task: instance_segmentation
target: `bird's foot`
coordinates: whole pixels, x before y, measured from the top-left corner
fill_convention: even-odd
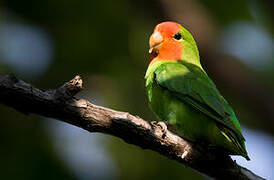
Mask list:
[[[166,122],[161,121],[159,123],[158,121],[158,125],[161,127],[163,134],[163,136],[166,136],[167,129],[168,129],[166,124],[164,123]]]
[[[162,121],[158,122],[157,121],[153,121],[150,123],[156,126],[159,126],[161,128],[162,134],[162,138],[165,138],[167,130],[168,129],[166,123]]]

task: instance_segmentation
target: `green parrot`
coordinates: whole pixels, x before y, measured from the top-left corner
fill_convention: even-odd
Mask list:
[[[240,155],[250,161],[245,145],[245,140],[242,134],[239,122],[236,117],[234,111],[217,89],[215,85],[200,64],[199,52],[195,41],[190,32],[179,24],[174,22],[164,22],[159,24],[155,27],[154,31],[149,40],[150,46],[150,63],[145,75],[148,101],[152,110],[160,120],[168,123],[172,128],[175,133],[188,140],[197,143],[202,142],[221,150],[227,154],[236,155]]]

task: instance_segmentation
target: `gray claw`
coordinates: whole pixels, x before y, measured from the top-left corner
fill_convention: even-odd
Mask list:
[[[156,124],[159,125],[162,129],[162,131],[165,137],[167,130],[167,124],[166,126],[165,122],[161,121]]]
[[[161,130],[163,134],[162,133],[162,138],[165,138],[167,130],[168,129],[166,124],[164,123],[166,122],[159,121],[161,122],[153,121],[150,123],[154,125],[154,126],[158,126],[161,127]]]

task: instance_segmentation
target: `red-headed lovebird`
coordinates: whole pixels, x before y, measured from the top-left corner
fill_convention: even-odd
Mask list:
[[[201,65],[199,56],[199,52],[195,41],[190,32],[179,24],[174,22],[164,22],[159,24],[155,27],[154,31],[149,40],[150,48],[150,62],[145,76],[148,100],[150,106],[152,110],[157,116],[160,121],[164,121],[168,123],[176,134],[192,142],[202,142],[221,150],[227,154],[236,155],[240,155],[249,160],[245,145],[245,140],[242,134],[239,122],[236,117],[234,111],[217,89],[214,83],[209,77]]]

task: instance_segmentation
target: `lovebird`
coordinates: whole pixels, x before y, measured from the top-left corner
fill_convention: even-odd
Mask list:
[[[233,155],[240,155],[250,161],[245,145],[245,140],[242,134],[239,122],[232,108],[220,93],[201,65],[198,48],[194,39],[190,32],[178,23],[174,22],[162,22],[156,26],[149,40],[150,50],[149,48],[150,58],[150,62],[145,76],[147,93],[149,106],[156,115],[159,120],[167,123],[168,127],[172,127],[172,131],[187,140],[197,143],[202,143],[220,150],[226,154]]]

